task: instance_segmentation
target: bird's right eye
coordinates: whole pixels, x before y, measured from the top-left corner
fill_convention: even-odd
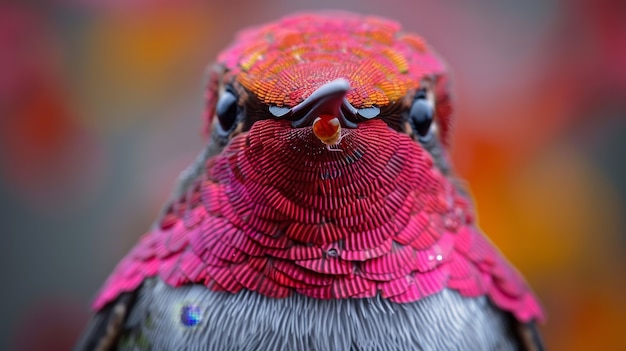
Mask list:
[[[220,126],[225,132],[229,132],[235,123],[237,119],[238,109],[238,98],[236,94],[231,90],[228,87],[222,94],[219,98],[216,107],[216,112]]]
[[[428,141],[432,130],[431,126],[434,118],[434,106],[428,99],[425,90],[420,90],[416,95],[412,106],[409,112],[409,116],[410,122],[420,141]]]

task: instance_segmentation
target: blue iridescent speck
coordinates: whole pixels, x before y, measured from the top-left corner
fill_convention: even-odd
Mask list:
[[[181,323],[186,326],[191,327],[195,326],[202,321],[202,312],[199,306],[188,305],[182,307],[181,316]]]

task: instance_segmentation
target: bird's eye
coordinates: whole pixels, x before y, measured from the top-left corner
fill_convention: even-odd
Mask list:
[[[218,119],[220,125],[225,132],[229,132],[235,123],[237,118],[238,106],[238,99],[235,93],[228,88],[227,88],[219,98],[216,107],[216,112]]]
[[[420,90],[416,95],[409,114],[410,123],[421,139],[426,138],[430,131],[434,115],[434,107],[427,97],[425,90]]]

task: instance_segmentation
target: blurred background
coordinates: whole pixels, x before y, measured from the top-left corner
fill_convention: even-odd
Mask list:
[[[626,78],[626,2],[606,0],[459,1],[369,0],[268,1],[250,0],[209,1],[139,0],[53,0],[47,1],[3,1],[0,7],[0,195],[1,222],[0,265],[3,281],[0,304],[0,350],[62,350],[70,347],[87,321],[91,299],[116,263],[151,224],[169,194],[178,172],[191,162],[202,146],[201,121],[204,69],[241,27],[270,21],[287,13],[309,9],[338,8],[397,19],[408,30],[422,34],[448,62],[453,74],[457,99],[457,119],[453,154],[459,175],[468,180],[477,202],[481,227],[528,279],[544,303],[550,320],[543,328],[549,350],[626,350]]]

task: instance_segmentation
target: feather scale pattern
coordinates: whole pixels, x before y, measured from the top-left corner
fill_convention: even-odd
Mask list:
[[[249,290],[268,297],[279,298],[300,295],[321,299],[375,298],[379,294],[394,303],[413,303],[450,288],[465,297],[488,296],[497,307],[513,313],[521,322],[544,318],[538,302],[521,277],[477,229],[469,202],[434,165],[430,154],[407,136],[393,131],[381,119],[360,123],[356,129],[346,131],[341,144],[342,152],[329,151],[313,134],[310,128],[291,128],[288,121],[262,120],[255,123],[250,130],[235,137],[222,153],[206,161],[206,172],[193,189],[176,202],[153,230],[146,234],[115,270],[96,299],[94,306],[98,310],[122,293],[137,289],[144,280],[157,276],[170,286],[179,287],[186,284],[203,284],[211,290],[232,293]]]

